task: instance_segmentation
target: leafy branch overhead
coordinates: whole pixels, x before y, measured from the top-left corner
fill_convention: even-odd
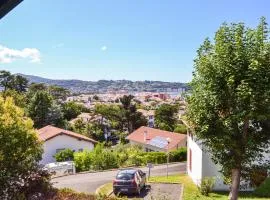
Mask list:
[[[232,180],[232,191],[234,194],[233,199],[237,198],[237,193],[239,186],[239,178],[249,178],[249,173],[255,161],[262,164],[265,151],[269,147],[270,131],[270,53],[269,30],[265,18],[261,18],[259,25],[254,29],[248,28],[242,23],[228,25],[225,22],[218,30],[213,41],[206,39],[201,47],[197,50],[197,56],[194,63],[195,67],[191,84],[192,90],[192,94],[189,98],[188,114],[191,124],[193,124],[196,136],[200,139],[211,152],[213,160],[221,165],[221,170],[225,176],[230,176]]]

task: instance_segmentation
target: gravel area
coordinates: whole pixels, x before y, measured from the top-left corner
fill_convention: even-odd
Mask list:
[[[151,182],[151,184],[146,186],[146,188],[142,191],[140,196],[136,196],[132,195],[128,196],[128,199],[153,200],[181,200],[180,195],[181,195],[182,185],[180,184],[162,184],[156,183],[152,184]]]

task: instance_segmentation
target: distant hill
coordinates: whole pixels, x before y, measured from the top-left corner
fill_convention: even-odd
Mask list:
[[[116,91],[125,90],[129,92],[141,92],[145,91],[154,92],[170,92],[174,91],[177,92],[183,90],[187,90],[188,87],[186,83],[174,82],[150,81],[140,81],[118,80],[105,80],[93,81],[71,80],[59,80],[49,79],[37,76],[30,75],[20,74],[28,79],[32,83],[44,83],[48,85],[57,85],[68,89],[74,93],[103,93],[109,91]]]

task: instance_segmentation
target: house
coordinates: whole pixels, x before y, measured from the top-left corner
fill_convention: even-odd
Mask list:
[[[201,184],[201,180],[205,177],[215,177],[216,184],[215,182],[214,190],[226,191],[230,190],[229,189],[228,185],[224,184],[223,181],[222,174],[218,171],[219,167],[215,164],[213,162],[209,153],[204,149],[203,145],[193,134],[188,131],[187,138],[187,172],[188,174],[196,185],[200,185]]]
[[[130,134],[126,139],[132,144],[134,144],[141,145],[146,152],[151,151],[163,151],[163,152],[175,150],[182,147],[186,147],[186,141],[187,137],[185,134],[181,134],[162,130],[152,128],[148,127],[142,126]]]
[[[43,149],[44,151],[42,157],[41,164],[46,164],[50,163],[55,162],[55,160],[54,155],[58,152],[65,149],[71,149],[74,151],[92,150],[97,142],[94,140],[90,138],[80,134],[70,131],[62,129],[49,125],[47,126],[42,128],[38,130],[38,136],[41,141],[43,141]]]
[[[200,185],[203,178],[208,177],[214,177],[215,179],[215,184],[213,189],[217,191],[229,191],[229,186],[225,184],[223,180],[223,176],[220,172],[221,166],[220,166],[212,161],[210,152],[206,149],[200,140],[189,130],[188,129],[187,140],[187,172],[188,174],[196,185]],[[241,185],[245,187],[240,187],[240,190],[252,190],[248,182],[242,181]],[[270,157],[270,153],[265,153],[265,160]]]
[[[154,127],[154,118],[155,112],[154,110],[150,110],[138,109],[138,112],[142,113],[143,116],[146,117],[146,118],[148,122],[148,126],[152,128]]]

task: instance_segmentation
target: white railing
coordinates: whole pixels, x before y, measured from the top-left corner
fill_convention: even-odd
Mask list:
[[[65,162],[58,162],[50,163],[45,165],[44,168],[53,174],[52,176],[55,177],[67,175],[72,174],[76,174],[75,165],[73,161],[67,161]]]

